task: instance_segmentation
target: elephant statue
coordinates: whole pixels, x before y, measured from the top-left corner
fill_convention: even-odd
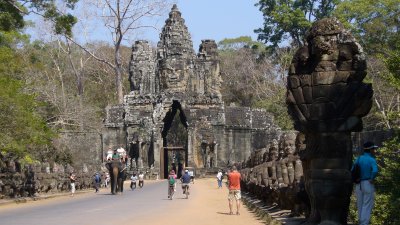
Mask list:
[[[109,170],[111,185],[111,192],[113,195],[117,193],[115,192],[123,192],[123,183],[126,177],[126,169],[120,161],[115,160],[110,162],[109,162],[105,165],[108,170]]]

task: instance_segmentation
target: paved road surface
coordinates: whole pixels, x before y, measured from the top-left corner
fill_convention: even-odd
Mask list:
[[[27,203],[7,205],[0,207],[0,224],[9,225],[106,225],[114,224],[123,225],[131,224],[168,225],[216,225],[220,224],[233,225],[257,225],[263,223],[257,219],[255,215],[249,212],[246,208],[242,206],[241,215],[228,215],[227,188],[217,189],[217,184],[215,179],[198,179],[191,187],[191,194],[188,199],[184,199],[180,186],[178,184],[176,196],[172,201],[167,198],[167,181],[146,181],[144,188],[131,191],[128,187],[130,183],[125,183],[125,192],[121,195],[110,195],[108,189],[101,189],[99,194],[91,193],[81,194],[74,197],[64,196],[46,200],[36,201],[31,201]]]

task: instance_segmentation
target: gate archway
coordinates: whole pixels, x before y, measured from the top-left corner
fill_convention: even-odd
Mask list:
[[[163,166],[163,177],[167,178],[170,170],[174,169],[179,178],[181,176],[182,170],[188,163],[188,123],[185,115],[182,109],[181,105],[178,101],[174,100],[172,105],[170,109],[166,114],[163,120],[164,124],[162,132],[163,144],[162,150],[160,155],[161,157],[160,161]]]

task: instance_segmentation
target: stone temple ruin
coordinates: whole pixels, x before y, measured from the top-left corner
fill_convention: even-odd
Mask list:
[[[265,147],[271,139],[276,138],[279,128],[273,124],[273,117],[263,110],[240,107],[225,106],[221,94],[221,79],[217,46],[214,40],[203,40],[196,56],[190,35],[178,8],[174,5],[164,26],[156,50],[151,47],[147,41],[136,41],[133,46],[129,70],[129,77],[131,92],[125,96],[123,104],[108,107],[103,135],[103,153],[110,147],[126,146],[132,160],[131,164],[133,168],[146,171],[152,174],[157,174],[161,178],[166,177],[169,169],[174,168],[179,172],[184,167],[192,167],[205,171],[241,162],[250,157],[251,151]]]

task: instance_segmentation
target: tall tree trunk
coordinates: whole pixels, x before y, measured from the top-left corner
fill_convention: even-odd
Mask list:
[[[116,81],[116,85],[118,102],[120,104],[124,103],[123,102],[123,94],[122,75],[122,67],[120,51],[120,45],[121,41],[119,40],[116,45],[115,52],[115,69]]]
[[[79,127],[80,131],[83,131],[84,126],[83,111],[83,89],[82,76],[83,66],[82,57],[80,60],[80,70],[78,71],[75,66],[74,61],[73,63],[71,52],[70,43],[67,38],[68,51],[68,55],[69,61],[76,77],[76,81],[78,94],[79,108]]]

